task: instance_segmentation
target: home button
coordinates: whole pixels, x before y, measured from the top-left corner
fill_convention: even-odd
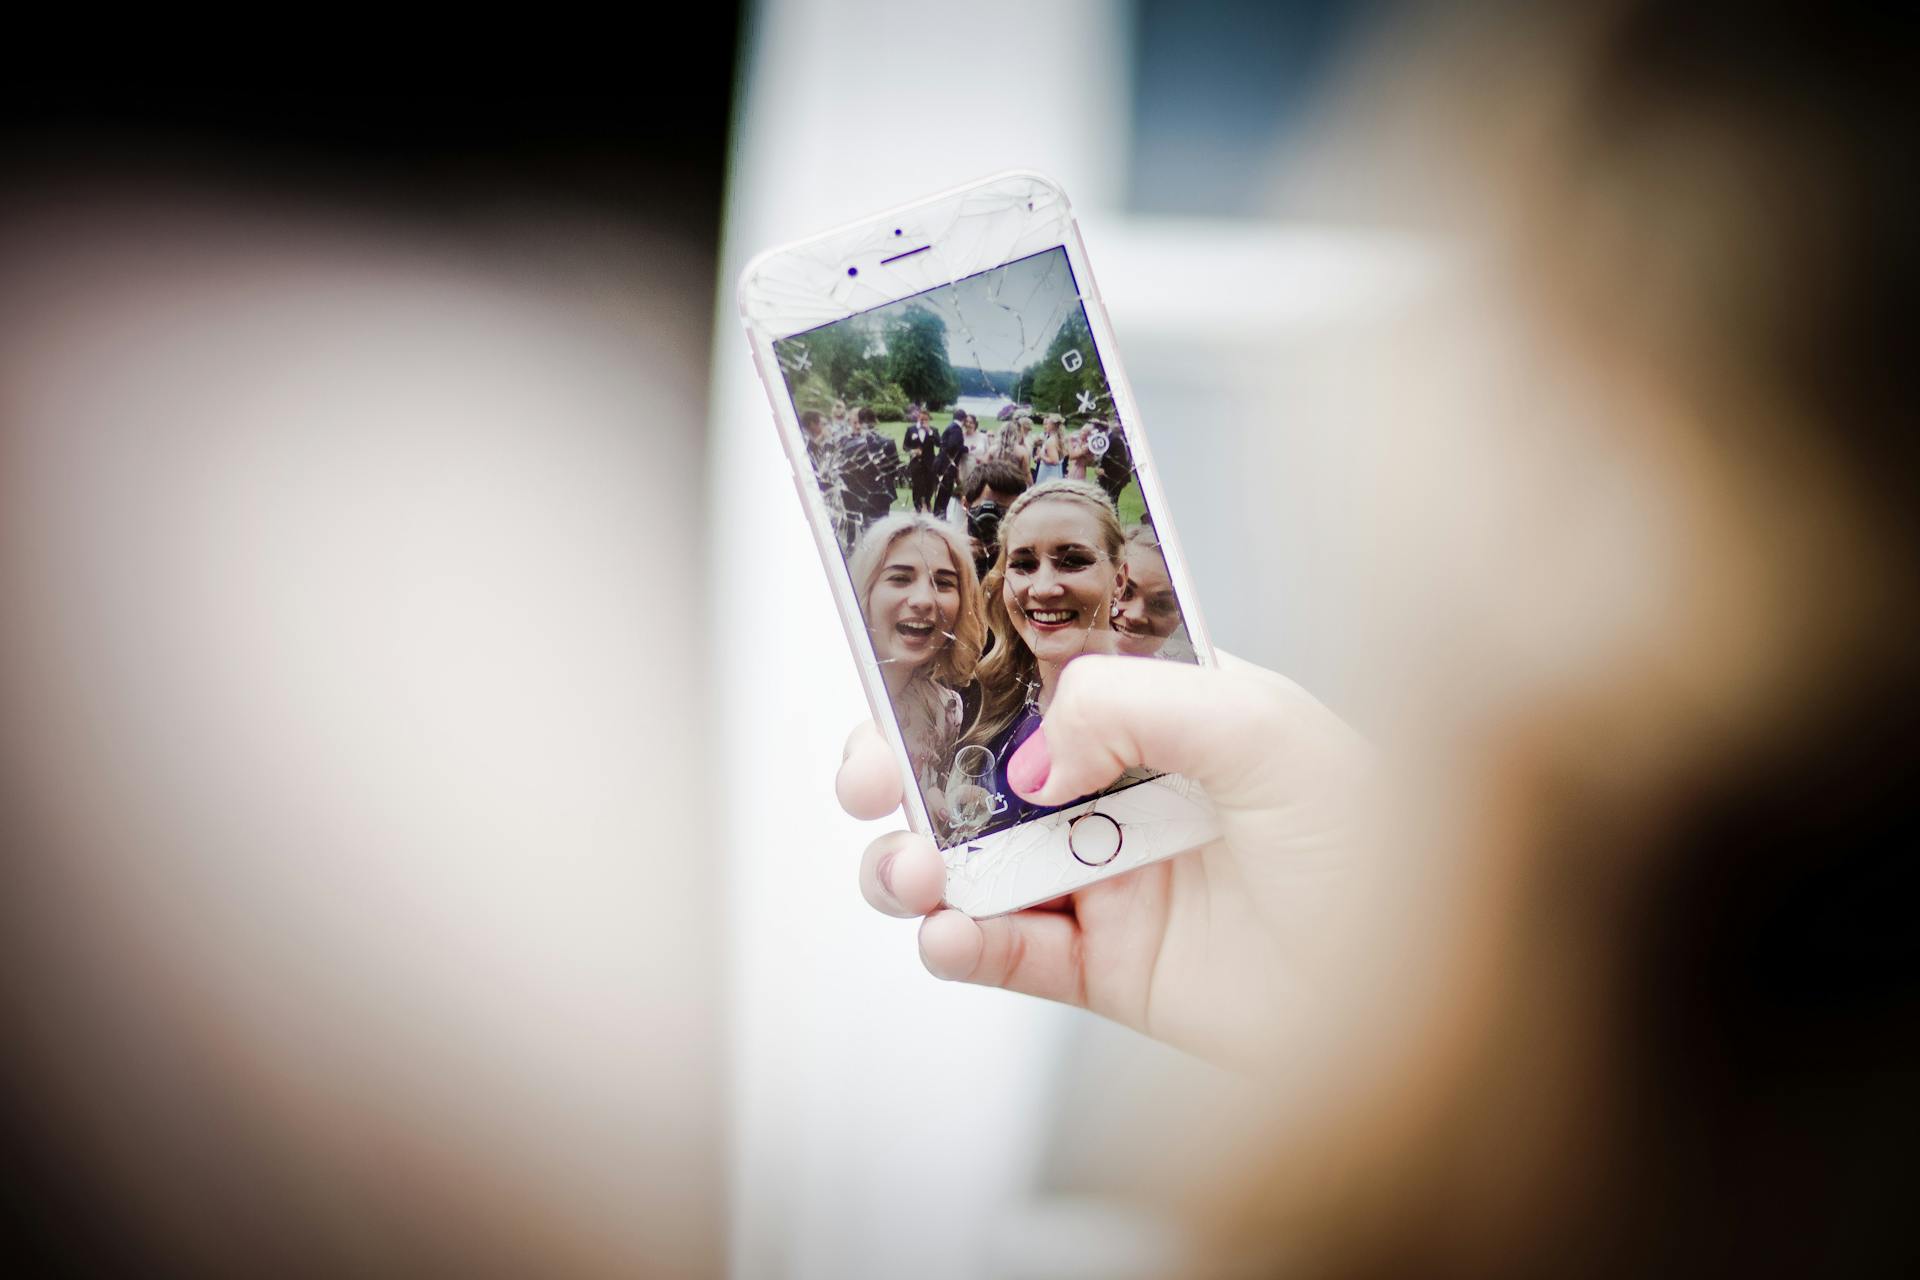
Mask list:
[[[1069,824],[1068,833],[1069,850],[1075,859],[1085,865],[1096,867],[1109,863],[1119,854],[1123,841],[1123,834],[1119,823],[1111,817],[1100,813],[1090,812],[1078,816]]]

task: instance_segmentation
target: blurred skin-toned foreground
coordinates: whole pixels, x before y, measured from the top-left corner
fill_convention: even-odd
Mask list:
[[[1343,353],[1355,428],[1388,443],[1347,513],[1374,541],[1373,626],[1356,638],[1376,700],[1359,709],[1374,755],[1300,689],[1239,662],[1206,672],[1110,658],[1069,666],[1046,723],[1047,780],[1030,798],[1058,804],[1141,762],[1194,775],[1223,807],[1221,842],[1043,908],[978,923],[939,906],[939,858],[922,837],[883,836],[861,861],[862,891],[880,911],[920,916],[920,955],[934,974],[1080,1004],[1269,1082],[1267,1111],[1185,1207],[1201,1259],[1226,1273],[1431,1275],[1840,1274],[1905,1270],[1903,1170],[1916,1141],[1916,968],[1911,921],[1916,682],[1912,416],[1891,360],[1892,329],[1915,288],[1910,162],[1879,153],[1894,107],[1885,32],[1828,13],[1795,20],[1627,3],[1536,13],[1505,5],[1398,32],[1359,67],[1327,160],[1374,165],[1382,190],[1444,222],[1464,258],[1453,287],[1381,350]],[[878,817],[898,803],[898,784],[877,735],[864,727],[852,739],[838,789],[850,812]]]

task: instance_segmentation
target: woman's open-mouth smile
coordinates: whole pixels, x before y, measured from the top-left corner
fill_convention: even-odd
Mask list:
[[[902,620],[895,625],[894,630],[906,647],[917,649],[927,646],[938,635],[935,623],[930,620]]]
[[[1071,626],[1080,616],[1079,611],[1070,609],[1027,609],[1025,615],[1028,621],[1039,630],[1046,632],[1057,631]]]

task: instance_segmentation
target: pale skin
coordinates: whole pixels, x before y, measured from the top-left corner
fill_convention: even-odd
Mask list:
[[[1052,464],[1062,462],[1064,455],[1064,445],[1059,427],[1052,427],[1047,430],[1042,439],[1041,453],[1040,457],[1042,462]]]
[[[1019,638],[1036,657],[1050,771],[1026,800],[1048,807],[1100,790],[1129,768],[1144,766],[1189,777],[1203,786],[1222,818],[1222,839],[1028,910],[978,921],[941,905],[947,869],[930,838],[905,831],[874,840],[860,863],[861,892],[875,909],[899,917],[921,916],[921,960],[936,977],[1004,988],[1082,1007],[1221,1063],[1259,1071],[1281,1058],[1290,1005],[1281,994],[1299,985],[1300,937],[1288,924],[1329,892],[1328,861],[1347,862],[1348,826],[1323,803],[1326,796],[1349,793],[1365,756],[1359,739],[1338,718],[1285,678],[1224,656],[1214,669],[1099,654],[1090,640],[1116,641],[1112,617],[1129,584],[1128,569],[1100,551],[1100,522],[1077,502],[1033,503],[1008,527],[1002,596]],[[903,804],[899,773],[878,731],[868,724],[851,736],[836,786],[842,806],[857,819],[883,818]]]
[[[1180,617],[1178,602],[1162,555],[1149,547],[1130,542],[1124,554],[1128,581],[1117,595],[1112,611],[1119,652],[1131,656],[1152,656],[1158,653],[1166,640],[1179,625]]]
[[[1069,462],[1083,464],[1089,459],[1089,452],[1085,445],[1082,432],[1076,431],[1067,436],[1066,442],[1066,456]]]
[[[918,669],[941,653],[951,635],[960,599],[960,570],[953,564],[951,550],[937,535],[921,530],[899,537],[889,548],[867,597],[867,619],[890,694],[898,695]]]
[[[1039,501],[1026,508],[1001,534],[1006,568],[1002,592],[1003,602],[1020,640],[1035,657],[1041,688],[1038,702],[1043,713],[1050,704],[1062,670],[1071,659],[1102,649],[1112,641],[1112,605],[1127,583],[1125,565],[1116,566],[1100,546],[1101,524],[1081,503],[1056,499]]]
[[[1214,668],[1096,655],[1081,658],[1061,672],[1042,727],[1051,751],[1051,771],[1026,800],[1052,806],[1100,789],[1135,765],[1180,773],[1202,784],[1221,817],[1222,838],[1197,849],[1085,888],[1037,908],[981,920],[941,907],[946,867],[930,838],[904,831],[882,836],[869,845],[860,864],[861,892],[875,909],[897,917],[925,916],[918,935],[921,960],[937,978],[994,986],[1078,1006],[1223,1064],[1259,1071],[1283,1059],[1290,1019],[1289,993],[1302,985],[1295,922],[1334,889],[1327,868],[1347,863],[1352,835],[1344,822],[1330,819],[1323,797],[1346,792],[1364,768],[1365,752],[1353,732],[1303,690],[1280,676],[1223,655]],[[841,804],[856,819],[882,818],[902,805],[901,778],[879,732],[865,723],[850,737],[836,786]]]

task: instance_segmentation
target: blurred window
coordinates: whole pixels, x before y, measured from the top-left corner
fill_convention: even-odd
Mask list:
[[[1270,178],[1308,119],[1314,98],[1358,38],[1393,5],[1393,0],[1138,0],[1134,15],[1132,123],[1126,196],[1130,210],[1155,215],[1272,216]]]

